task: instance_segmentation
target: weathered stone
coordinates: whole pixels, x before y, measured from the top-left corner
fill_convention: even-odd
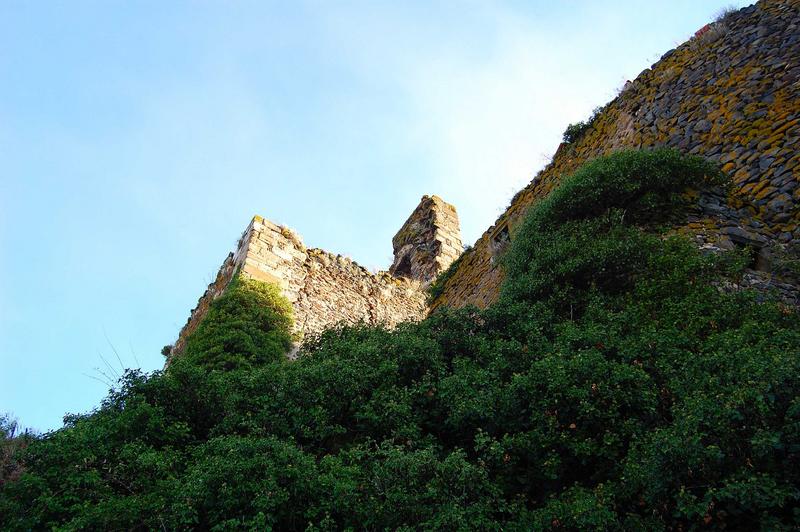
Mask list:
[[[746,230],[740,227],[724,227],[721,232],[736,242],[745,243],[763,244],[766,243],[767,239],[761,235]]]
[[[711,123],[707,120],[704,119],[699,121],[692,126],[690,125],[689,127],[698,132],[708,132],[711,128]]]
[[[228,256],[214,281],[200,299],[174,345],[171,356],[179,355],[183,350],[187,336],[196,329],[214,299],[222,295],[236,274],[274,284],[292,304],[295,331],[298,335],[317,334],[338,323],[355,324],[361,322],[393,326],[401,322],[419,320],[427,314],[425,286],[459,256],[462,249],[458,218],[455,208],[436,196],[424,196],[420,204],[394,239],[396,265],[407,259],[411,263],[408,271],[395,270],[396,276],[386,272],[371,273],[350,259],[318,249],[306,249],[300,236],[289,229],[255,215],[239,241],[236,251]]]
[[[426,195],[393,239],[394,261],[389,270],[391,275],[417,280],[427,284],[433,281],[438,274],[449,266],[461,253],[463,249],[461,240],[459,222],[455,207],[445,202],[437,196]]]

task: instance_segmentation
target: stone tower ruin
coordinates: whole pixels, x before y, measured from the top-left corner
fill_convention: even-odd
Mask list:
[[[196,329],[214,299],[222,295],[237,274],[276,285],[293,306],[295,332],[300,336],[319,333],[338,323],[355,324],[360,322],[393,326],[401,322],[420,320],[428,313],[426,286],[458,257],[462,250],[458,216],[455,208],[438,197],[425,195],[393,240],[394,261],[389,271],[372,273],[349,258],[319,249],[305,247],[301,237],[286,227],[275,224],[259,216],[254,216],[238,242],[237,249],[225,259],[216,277],[199,300],[171,351],[170,357],[181,353],[188,335]]]
[[[440,272],[446,269],[463,251],[458,216],[454,207],[437,196],[426,195],[393,239],[394,261],[389,270],[390,274],[396,277],[405,277],[427,283],[433,281]]]

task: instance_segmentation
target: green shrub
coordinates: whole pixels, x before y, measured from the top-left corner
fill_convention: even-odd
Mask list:
[[[33,438],[33,434],[27,430],[20,432],[18,421],[10,414],[0,414],[0,489],[4,483],[18,479],[23,470],[22,465],[18,460],[19,454],[28,444]]]
[[[1,529],[215,529],[338,530],[342,529],[541,530],[796,530],[800,524],[800,326],[797,312],[744,291],[724,293],[717,286],[741,264],[723,257],[703,257],[688,239],[663,237],[651,230],[677,213],[683,189],[723,183],[718,174],[697,160],[657,151],[613,156],[584,168],[528,213],[506,254],[508,277],[499,302],[488,309],[441,309],[420,323],[402,325],[392,331],[366,326],[333,328],[306,344],[295,362],[237,354],[228,371],[217,371],[227,341],[223,323],[198,346],[218,357],[179,357],[165,373],[129,374],[94,413],[68,417],[65,427],[33,442],[22,454],[26,469],[20,478],[0,488]],[[260,313],[228,310],[239,331],[259,331]],[[654,206],[667,206],[670,214],[662,216]]]
[[[580,121],[580,122],[569,124],[563,134],[563,138],[562,139],[564,143],[570,144],[575,142],[584,135],[587,130],[591,127],[591,123],[584,121]]]
[[[195,331],[188,337],[184,353],[179,357],[207,367],[226,370],[244,365],[261,364],[284,359],[291,346],[292,307],[275,285],[255,280],[237,276],[223,295],[212,301],[206,314]]]
[[[515,298],[539,299],[554,295],[553,308],[570,305],[573,312],[582,305],[590,287],[608,292],[628,289],[638,281],[638,272],[645,272],[647,259],[654,256],[662,245],[660,237],[641,230],[680,220],[682,209],[687,203],[685,191],[709,187],[726,187],[727,181],[721,172],[699,157],[687,157],[674,150],[660,149],[649,151],[623,151],[589,162],[572,175],[565,178],[551,194],[531,208],[503,260],[507,273],[504,293]]]
[[[572,175],[564,178],[556,189],[532,209],[525,219],[527,235],[572,220],[596,218],[612,210],[622,210],[626,216],[625,224],[634,225],[650,225],[670,219],[676,209],[687,206],[683,195],[687,190],[705,187],[725,187],[729,183],[721,171],[700,157],[683,155],[674,149],[639,150],[622,151],[588,162]]]
[[[578,140],[592,127],[599,116],[606,107],[598,107],[593,110],[592,114],[588,120],[575,123],[569,124],[563,134],[563,142],[569,144],[576,142]]]

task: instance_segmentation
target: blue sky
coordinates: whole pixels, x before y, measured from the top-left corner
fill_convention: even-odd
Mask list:
[[[0,4],[0,412],[13,412],[25,426],[44,431],[59,427],[64,413],[92,410],[108,390],[99,371],[110,374],[122,367],[161,368],[160,347],[173,341],[196,301],[254,213],[297,229],[308,245],[348,255],[369,268],[384,269],[391,263],[391,238],[423,194],[437,193],[458,208],[465,242],[474,242],[504,209],[510,199],[554,153],[566,124],[588,117],[593,108],[610,100],[621,86],[732,3],[724,0],[620,1],[281,2],[6,1]]]

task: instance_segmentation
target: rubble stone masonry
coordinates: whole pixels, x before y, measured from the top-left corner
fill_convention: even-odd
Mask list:
[[[435,196],[423,196],[421,202],[393,239],[394,261],[388,272],[395,276],[416,279],[425,283],[431,283],[440,272],[446,269],[463,252],[463,246],[461,241],[459,221],[455,208]]]
[[[236,274],[277,285],[292,305],[295,331],[300,336],[318,333],[339,323],[353,324],[361,322],[391,326],[402,322],[422,319],[427,312],[425,287],[429,280],[448,267],[459,255],[461,243],[458,219],[455,208],[437,197],[425,196],[401,230],[414,237],[407,239],[413,249],[403,246],[401,252],[410,265],[408,271],[393,275],[388,272],[372,273],[348,258],[318,249],[307,249],[300,236],[289,229],[255,215],[238,242],[237,249],[226,258],[216,277],[198,302],[172,349],[171,355],[181,354],[187,337],[196,329],[212,301],[223,293]]]

